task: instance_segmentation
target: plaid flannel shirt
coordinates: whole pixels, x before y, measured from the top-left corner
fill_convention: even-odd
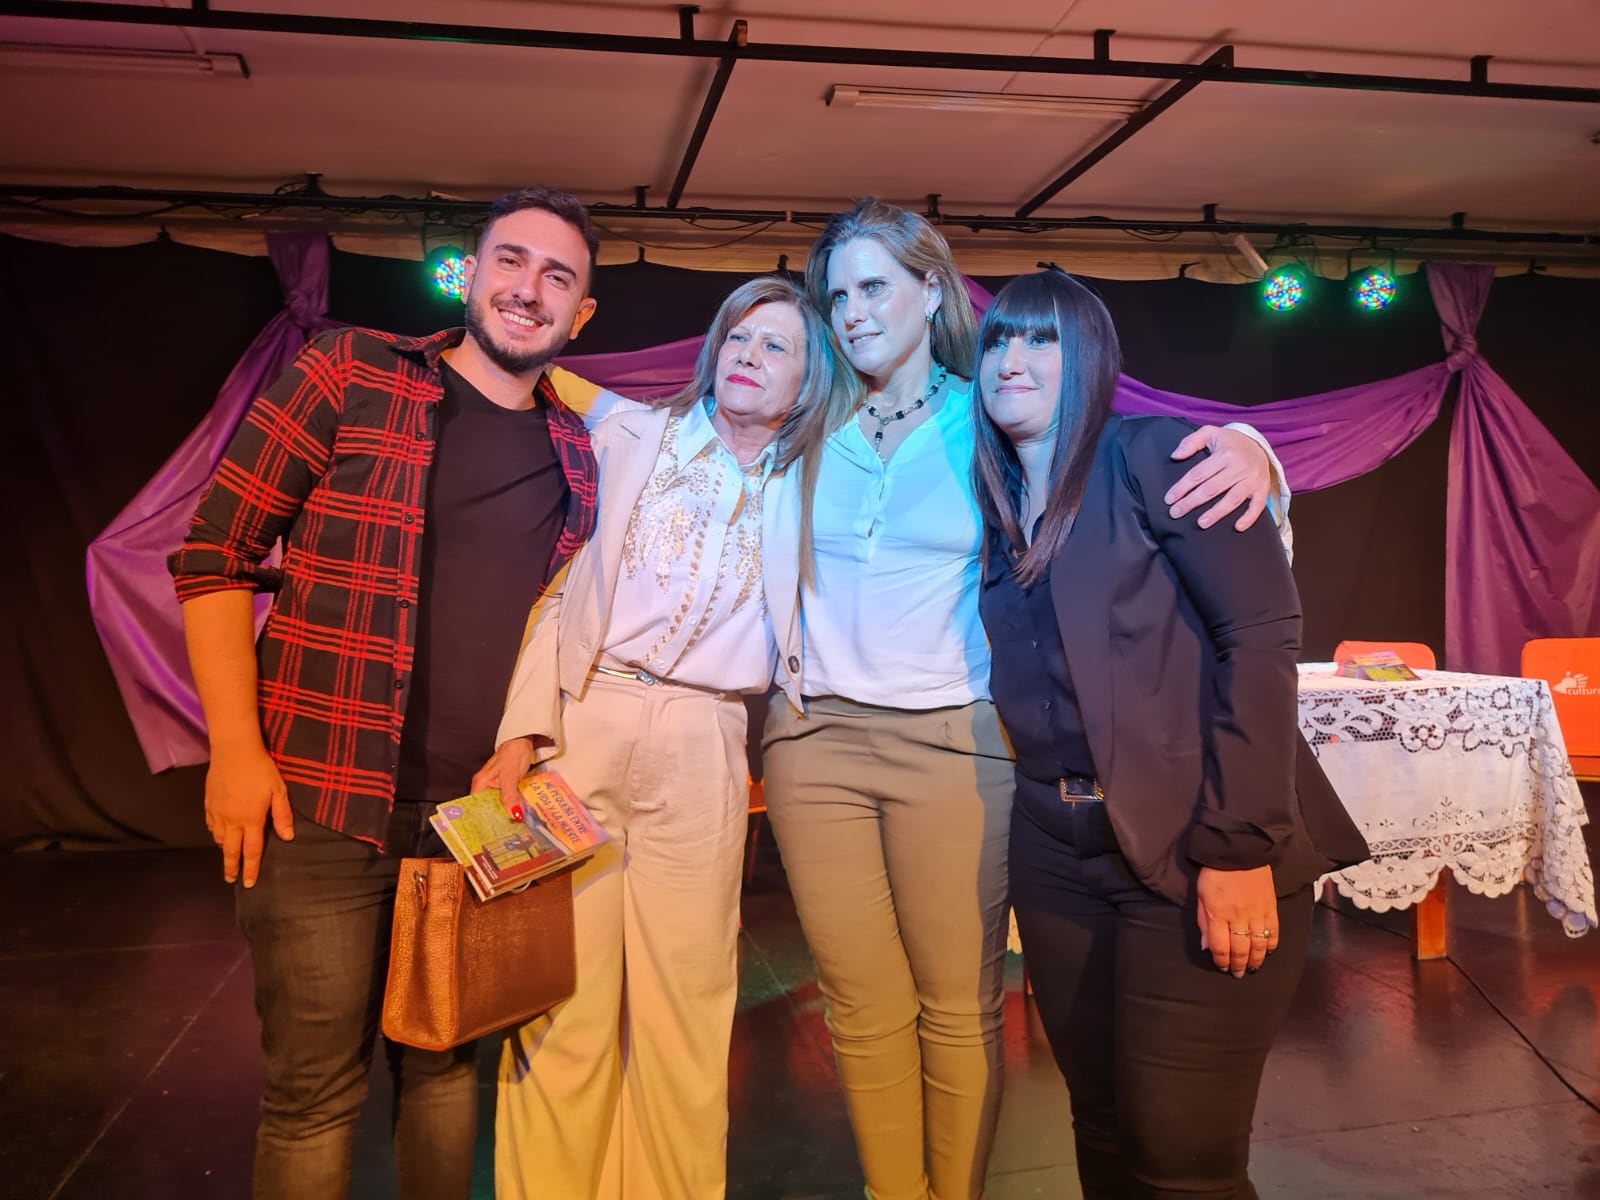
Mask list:
[[[258,703],[266,746],[278,765],[297,815],[380,846],[386,835],[413,660],[427,477],[434,455],[438,403],[442,394],[438,356],[463,340],[459,327],[425,338],[403,338],[371,330],[341,329],[319,335],[249,408],[201,500],[182,547],[168,558],[180,602],[230,588],[278,593],[259,643]],[[572,495],[551,565],[552,576],[592,534],[596,517],[597,467],[584,422],[562,403],[546,374],[535,391],[548,410],[550,437]],[[283,538],[282,567],[263,565],[277,539]]]

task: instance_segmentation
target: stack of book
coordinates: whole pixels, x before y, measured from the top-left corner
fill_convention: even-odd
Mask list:
[[[608,835],[562,778],[551,771],[526,775],[519,785],[519,795],[508,803],[498,788],[485,789],[438,806],[430,821],[451,854],[462,866],[479,899],[488,900],[586,860]]]

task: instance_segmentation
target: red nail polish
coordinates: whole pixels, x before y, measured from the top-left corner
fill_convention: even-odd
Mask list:
[[[512,805],[509,811],[513,822],[524,823],[525,813],[521,805]]]

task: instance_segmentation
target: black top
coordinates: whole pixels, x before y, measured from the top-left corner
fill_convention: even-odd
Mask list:
[[[397,797],[440,802],[459,797],[491,752],[528,615],[545,581],[565,517],[570,492],[553,445],[545,405],[513,411],[494,404],[444,362],[434,458],[425,500],[427,519],[422,543],[415,664],[399,756]]]
[[[1075,693],[1069,676],[1048,575],[1031,587],[1025,587],[1012,575],[1013,554],[996,544],[990,551],[978,609],[991,647],[991,694],[1015,751],[1018,776],[1053,785],[1062,777],[1096,774]]]

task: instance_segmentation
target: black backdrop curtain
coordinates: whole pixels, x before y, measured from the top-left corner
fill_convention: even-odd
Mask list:
[[[70,248],[0,237],[10,285],[0,296],[0,312],[18,337],[0,471],[8,516],[0,544],[14,581],[6,591],[0,693],[4,714],[0,769],[9,785],[0,804],[0,847],[57,840],[80,844],[205,845],[200,806],[203,768],[149,776],[90,619],[83,581],[85,549],[203,416],[237,357],[283,303],[269,262],[161,242],[119,249]],[[1439,326],[1425,286],[1417,279],[1388,313],[1355,312],[1341,283],[1313,280],[1303,309],[1287,318],[1266,312],[1255,288],[1169,280],[1096,282],[1119,326],[1129,373],[1161,388],[1250,405],[1384,378],[1443,357]],[[1449,404],[1439,421],[1401,455],[1365,477],[1295,499],[1296,571],[1306,612],[1305,657],[1327,657],[1341,637],[1390,637],[1443,645],[1443,555]],[[1593,479],[1600,475],[1600,281],[1519,276],[1497,279],[1477,337],[1487,357]],[[601,268],[594,286],[600,311],[573,348],[588,353],[633,349],[702,333],[723,296],[746,276],[638,264]],[[420,334],[459,321],[459,307],[431,297],[417,263],[335,253],[329,315],[344,322]]]

